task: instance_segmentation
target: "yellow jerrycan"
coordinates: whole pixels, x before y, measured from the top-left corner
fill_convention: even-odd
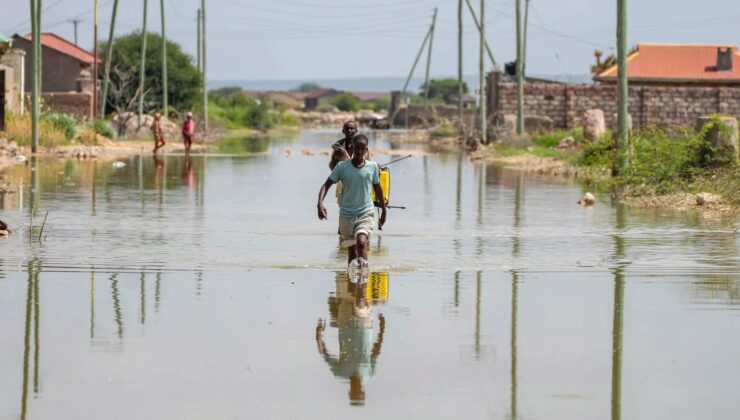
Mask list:
[[[380,167],[379,172],[380,185],[383,191],[383,198],[386,205],[387,206],[389,202],[390,178],[390,173],[387,167]],[[381,202],[377,198],[374,189],[371,188],[373,204],[377,207],[381,207]]]

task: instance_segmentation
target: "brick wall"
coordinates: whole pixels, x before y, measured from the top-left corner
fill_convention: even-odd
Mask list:
[[[628,108],[635,128],[651,125],[663,127],[693,127],[698,117],[714,113],[726,114],[740,119],[740,87],[658,86],[646,86],[630,86]],[[614,126],[616,117],[617,90],[615,85],[597,84],[564,84],[537,82],[527,82],[524,86],[524,100],[525,114],[532,115],[546,116],[553,120],[556,127],[567,128],[581,124],[584,112],[589,109],[599,108],[604,111],[607,126]],[[516,114],[516,83],[496,82],[496,75],[492,73],[489,77],[488,101],[490,114]]]
[[[91,119],[93,110],[92,97],[89,93],[63,92],[57,92],[53,93],[44,93],[41,95],[42,99],[43,112],[51,112],[69,115],[79,120],[86,120]],[[28,103],[30,103],[30,98],[27,98]]]

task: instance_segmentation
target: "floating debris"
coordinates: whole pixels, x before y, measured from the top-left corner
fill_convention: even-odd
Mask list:
[[[577,203],[583,206],[591,206],[591,205],[595,204],[595,198],[594,194],[590,192],[586,192],[582,198]]]
[[[115,161],[117,162],[113,162],[112,166],[116,168],[122,168],[128,165],[125,162],[121,161]]]
[[[27,157],[23,155],[17,155],[12,158],[17,162],[25,162],[27,161]]]

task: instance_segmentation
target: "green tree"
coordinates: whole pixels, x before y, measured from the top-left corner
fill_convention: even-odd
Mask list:
[[[177,109],[188,110],[199,105],[201,82],[199,73],[193,62],[193,58],[184,52],[179,44],[168,39],[167,44],[169,105]],[[145,80],[145,111],[149,112],[162,107],[162,39],[160,35],[155,33],[147,33],[147,39]],[[141,49],[142,35],[140,31],[115,38],[112,60],[111,65],[125,70],[139,67],[141,59]],[[134,72],[130,95],[134,95],[135,91],[139,84],[139,72]],[[105,51],[106,42],[102,42],[99,51]],[[111,74],[112,79],[116,76]]]
[[[298,86],[292,89],[291,90],[291,91],[296,92],[309,92],[316,89],[320,89],[322,87],[318,84],[313,82],[303,82]]]
[[[435,80],[433,79],[429,81],[429,98],[442,98],[447,103],[457,102],[458,90],[458,80],[453,78],[446,78],[448,79]],[[421,91],[420,95],[423,96],[427,89],[426,82],[420,87]],[[468,85],[463,81],[463,94],[468,94]]]
[[[353,111],[357,111],[359,107],[359,102],[355,96],[350,92],[342,92],[337,95],[332,101],[332,105],[336,106],[339,110],[347,112]]]

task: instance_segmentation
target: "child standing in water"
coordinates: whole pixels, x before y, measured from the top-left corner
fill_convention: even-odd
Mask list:
[[[153,121],[151,129],[154,139],[155,144],[154,145],[153,153],[157,152],[159,148],[163,147],[166,144],[161,126],[161,114],[157,112],[154,115]]]
[[[195,138],[195,123],[192,112],[188,112],[182,128],[183,140],[186,154],[189,153],[190,149]]]

